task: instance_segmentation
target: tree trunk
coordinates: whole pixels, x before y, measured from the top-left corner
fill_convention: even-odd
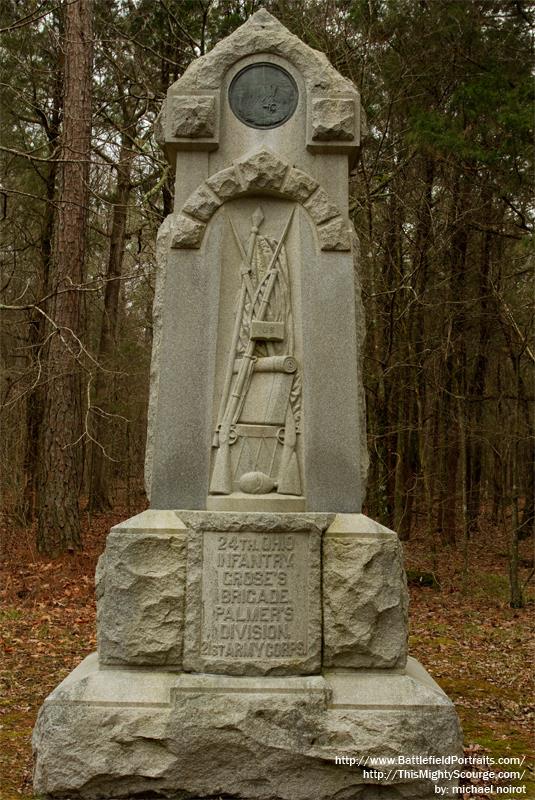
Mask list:
[[[446,406],[449,413],[445,414],[442,442],[445,448],[444,469],[442,480],[443,491],[442,500],[443,513],[442,520],[442,539],[449,544],[456,544],[457,515],[458,497],[457,493],[459,456],[459,438],[452,401],[449,397]],[[447,391],[451,390],[449,384]]]
[[[519,509],[519,449],[520,427],[520,396],[521,392],[520,381],[520,354],[515,358],[511,358],[517,386],[517,394],[515,402],[515,413],[513,432],[513,438],[511,450],[511,493],[512,511],[509,558],[510,598],[510,607],[515,608],[523,608],[524,604],[519,565],[519,532],[520,528]]]
[[[433,237],[431,213],[434,176],[434,164],[431,158],[425,157],[421,162],[417,175],[423,187],[417,205],[417,226],[411,262],[402,259],[401,265],[405,272],[405,281],[414,287],[419,302],[408,306],[404,312],[405,322],[401,334],[401,372],[405,377],[397,383],[402,388],[398,406],[400,412],[398,424],[398,460],[396,471],[395,529],[403,541],[410,538],[413,519],[413,511],[418,475],[424,468],[420,460],[422,449],[421,439],[425,434],[419,423],[422,410],[421,388],[425,392],[423,356],[421,350],[425,337],[424,299],[428,281],[429,250]],[[429,477],[424,475],[424,488]]]
[[[383,272],[385,284],[385,299],[381,301],[385,332],[382,357],[383,370],[393,369],[398,381],[385,381],[384,375],[380,378],[384,383],[384,395],[385,399],[381,434],[385,449],[384,459],[386,463],[386,495],[389,527],[394,527],[396,523],[395,519],[397,475],[397,465],[403,470],[404,451],[398,451],[400,429],[406,425],[405,421],[399,417],[402,388],[399,384],[403,381],[404,370],[400,363],[395,361],[397,353],[397,344],[396,339],[400,298],[398,296],[403,277],[402,233],[403,209],[399,199],[398,179],[393,181],[388,203]]]
[[[131,190],[131,166],[135,154],[128,142],[127,136],[123,134],[119,161],[116,194],[116,200],[113,206],[109,254],[105,289],[104,308],[101,329],[98,356],[99,369],[97,373],[94,401],[96,420],[92,434],[89,500],[88,507],[91,512],[100,512],[108,510],[112,507],[108,476],[108,467],[109,457],[104,449],[104,442],[109,442],[105,432],[109,429],[109,419],[106,415],[106,406],[109,393],[112,366],[110,358],[115,350],[119,306],[120,284],[126,235],[126,230],[128,203]]]
[[[405,516],[406,512],[406,474],[407,440],[406,429],[407,423],[406,392],[402,390],[398,405],[398,412],[395,453],[396,459],[394,482],[393,525],[393,529],[397,532],[399,537],[403,540],[407,538],[405,526],[406,522]]]
[[[79,364],[81,354],[81,294],[79,287],[84,278],[85,233],[89,192],[88,188],[91,129],[92,39],[91,0],[76,0],[65,5],[65,42],[64,113],[59,170],[60,183],[51,280],[55,295],[48,309],[51,325],[47,364],[48,381],[43,417],[43,431],[39,464],[37,545],[40,552],[51,554],[82,548],[78,499],[81,481],[82,463],[80,443],[82,436],[82,412]]]
[[[467,328],[466,319],[466,279],[468,240],[468,232],[467,221],[470,209],[471,188],[468,180],[460,167],[456,164],[452,184],[449,228],[450,242],[450,317],[448,322],[447,347],[445,358],[445,380],[442,422],[442,441],[445,453],[442,463],[443,468],[441,477],[442,497],[442,536],[444,541],[453,544],[456,540],[457,509],[458,501],[459,431],[454,394],[465,394],[466,384],[466,345],[465,336]]]
[[[39,277],[39,292],[42,297],[46,296],[50,288],[50,274],[54,228],[56,217],[55,199],[57,171],[57,141],[59,136],[60,116],[62,104],[62,73],[59,67],[54,85],[52,113],[49,120],[45,120],[45,131],[48,137],[50,162],[45,182],[46,190],[46,204],[40,239],[41,273]],[[29,391],[26,406],[25,442],[23,471],[24,475],[24,484],[21,496],[19,514],[25,521],[30,522],[34,520],[39,456],[39,440],[41,435],[45,396],[43,387],[40,382]],[[36,360],[36,353],[40,354],[44,339],[46,326],[44,316],[34,309],[30,312],[29,329],[29,341],[31,358]]]
[[[489,277],[491,265],[491,253],[492,237],[488,231],[483,234],[481,247],[480,268],[477,273],[478,289],[477,301],[479,309],[476,321],[476,332],[475,339],[478,343],[475,357],[472,379],[468,387],[469,393],[475,399],[469,404],[470,412],[469,425],[467,429],[466,475],[467,517],[468,530],[467,534],[470,539],[478,530],[481,501],[481,488],[483,472],[483,433],[481,429],[483,417],[483,399],[488,368],[488,349],[493,319],[491,309],[492,304]],[[484,201],[482,209],[483,220],[493,219],[493,211],[489,187],[485,186],[483,196]]]

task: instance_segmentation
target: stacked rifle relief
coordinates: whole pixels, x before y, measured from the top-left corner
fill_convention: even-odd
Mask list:
[[[301,484],[296,447],[301,408],[300,375],[294,353],[294,340],[290,284],[284,243],[294,214],[292,210],[278,243],[258,233],[265,216],[259,206],[254,213],[246,252],[230,216],[229,221],[241,258],[241,284],[236,311],[235,322],[214,440],[216,451],[210,485],[210,493],[228,495],[237,489],[245,493],[266,494],[274,490],[281,494],[301,496]],[[230,452],[231,446],[237,443],[232,457]]]
[[[217,797],[256,800],[428,800],[437,793],[429,775],[392,769],[386,774],[360,767],[379,757],[459,755],[462,741],[454,707],[435,682],[407,652],[407,589],[397,534],[361,513],[367,466],[361,351],[365,330],[358,278],[358,245],[348,214],[348,174],[358,157],[364,123],[358,91],[322,55],[306,46],[263,9],[190,67],[169,89],[155,132],[176,174],[174,212],[163,221],[158,236],[146,474],[150,509],[112,528],[96,572],[98,652],[86,658],[44,702],[34,731],[35,790],[46,798],[103,799]],[[446,779],[438,782],[443,797],[453,792],[453,784]]]

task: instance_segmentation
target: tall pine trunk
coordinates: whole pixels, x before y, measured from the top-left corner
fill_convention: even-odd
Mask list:
[[[40,240],[40,260],[39,295],[44,298],[50,290],[50,274],[54,228],[56,213],[55,203],[57,170],[57,142],[59,137],[60,119],[62,104],[62,67],[58,59],[58,67],[52,97],[52,107],[49,119],[44,120],[44,128],[48,141],[50,161],[45,178],[46,196],[46,205],[43,217]],[[29,391],[26,406],[24,457],[23,469],[24,475],[24,482],[19,505],[19,516],[27,522],[34,521],[39,455],[39,439],[42,425],[45,390],[39,381]],[[42,314],[35,309],[30,312],[28,339],[32,361],[38,371],[40,367],[35,363],[38,358],[45,338],[46,322]]]
[[[455,397],[460,392],[464,395],[466,388],[466,344],[465,337],[467,329],[466,318],[466,280],[468,241],[468,219],[471,195],[471,187],[460,166],[455,164],[452,182],[450,218],[449,223],[450,248],[449,301],[450,315],[444,335],[447,342],[444,361],[445,379],[443,402],[441,406],[442,414],[442,443],[444,450],[442,461],[440,513],[439,518],[439,528],[443,541],[452,544],[456,542],[457,511],[459,503],[458,492],[458,478],[460,451],[458,413]]]
[[[47,389],[43,412],[43,427],[39,457],[37,546],[39,551],[50,554],[82,548],[79,513],[79,493],[81,481],[82,461],[80,442],[82,434],[82,413],[80,373],[82,296],[80,288],[84,275],[86,224],[89,195],[89,167],[91,134],[92,8],[91,0],[76,0],[65,4],[64,116],[60,151],[58,208],[52,260],[51,281],[55,294],[48,311],[51,324],[47,363]]]
[[[108,468],[108,456],[104,448],[105,434],[109,427],[106,409],[110,383],[111,356],[115,350],[119,305],[120,288],[126,233],[128,203],[131,190],[131,170],[134,153],[127,137],[124,133],[117,168],[117,178],[116,197],[113,205],[108,264],[107,270],[103,313],[98,354],[99,370],[97,374],[94,402],[96,417],[92,436],[89,498],[89,509],[93,512],[105,511],[111,508]]]

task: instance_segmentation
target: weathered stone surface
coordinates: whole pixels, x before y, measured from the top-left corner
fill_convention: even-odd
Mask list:
[[[244,189],[248,191],[257,190],[276,190],[280,188],[284,180],[288,165],[268,150],[262,149],[243,160],[238,163],[238,167],[242,178]]]
[[[346,536],[344,535],[367,537],[391,540],[397,537],[396,533],[380,523],[361,513],[355,514],[339,514],[333,515],[326,531],[329,536]]]
[[[318,228],[318,232],[322,250],[339,251],[347,251],[351,249],[351,239],[347,221],[340,217],[336,217]]]
[[[156,421],[159,383],[161,368],[160,359],[162,340],[163,313],[167,270],[167,260],[171,247],[175,215],[168,215],[161,224],[158,232],[156,246],[156,280],[153,307],[153,345],[150,372],[150,380],[144,476],[145,480],[145,490],[150,501],[154,448],[154,438],[156,427]]]
[[[138,514],[121,522],[112,528],[110,532],[119,533],[174,533],[183,534],[185,530],[185,526],[180,517],[179,513],[174,510],[162,510],[150,508]]]
[[[293,199],[303,204],[318,187],[317,181],[307,174],[299,169],[293,168],[289,172],[284,185],[284,194]]]
[[[266,149],[261,149],[236,164],[237,165],[214,174],[191,195],[182,208],[183,213],[207,223],[224,201],[242,195],[246,192],[258,190],[280,192],[285,196],[305,204],[314,220],[318,224],[338,215],[339,211],[330,201],[324,190],[317,191],[318,183],[311,176],[300,170],[293,168]]]
[[[225,796],[255,800],[393,800],[430,800],[434,795],[432,782],[394,776],[381,786],[359,768],[334,764],[336,755],[364,759],[382,756],[461,754],[461,741],[457,718],[451,703],[420,666],[411,659],[406,674],[327,673],[325,677],[259,678],[178,674],[129,670],[100,670],[92,655],[54,691],[41,709],[33,738],[35,758],[35,789],[44,795],[87,800],[108,800],[147,795],[185,800],[189,797],[219,796],[224,789]]]
[[[189,218],[179,213],[173,220],[173,233],[171,247],[174,249],[187,249],[192,248],[196,249],[200,247],[205,228],[205,224]]]
[[[350,235],[354,269],[354,281],[356,338],[357,352],[357,374],[361,377],[364,373],[364,349],[366,334],[366,316],[362,296],[362,283],[360,267],[360,247],[358,238],[352,224],[350,224]],[[369,455],[367,447],[366,420],[366,398],[363,379],[359,378],[356,387],[357,391],[358,417],[360,433],[359,438],[360,449],[359,454],[360,477],[362,489],[366,488],[369,463]]]
[[[304,204],[315,222],[318,225],[329,220],[330,219],[339,215],[339,210],[330,200],[326,192],[320,187]]]
[[[192,531],[213,530],[220,530],[238,532],[248,531],[269,532],[277,532],[282,531],[297,532],[307,530],[323,532],[333,523],[336,517],[345,516],[326,513],[286,513],[252,512],[246,513],[230,512],[220,513],[209,511],[199,511],[179,510],[174,512],[185,526]]]
[[[169,123],[172,134],[175,138],[186,137],[190,138],[211,137],[215,134],[216,118],[216,111],[215,98],[211,96],[180,96],[174,95],[168,106]]]
[[[320,141],[351,141],[355,134],[355,102],[353,98],[346,98],[325,97],[312,100],[312,139]]]
[[[396,535],[363,515],[338,515],[324,536],[323,549],[324,666],[351,668],[395,668],[404,666],[407,658],[408,600],[401,547]]]
[[[215,212],[221,205],[222,201],[205,185],[201,185],[188,199],[184,205],[182,210],[191,216],[202,221],[207,222]]]
[[[292,34],[274,17],[263,8],[248,18],[248,22],[215,46],[207,55],[197,59],[190,64],[184,74],[170,90],[171,95],[174,91],[195,92],[204,89],[217,89],[220,85],[222,77],[233,64],[254,52],[274,54],[286,59],[301,73],[308,89],[323,92],[327,95],[343,94],[348,97],[359,96],[355,86],[336,71],[324,54],[307,46],[296,36]]]
[[[236,491],[229,496],[221,495],[212,495],[207,498],[206,506],[207,510],[225,512],[283,512],[304,512],[306,508],[306,499],[303,497],[275,494],[252,495]]]
[[[336,756],[373,757],[460,753],[460,733],[452,705],[432,680],[406,656],[406,595],[396,535],[360,515],[329,513],[357,511],[362,501],[360,477],[365,471],[364,404],[360,365],[364,328],[355,261],[358,251],[347,215],[347,157],[358,153],[359,94],[321,55],[307,47],[263,9],[195,64],[170,89],[157,133],[176,169],[176,213],[164,222],[159,235],[148,459],[153,509],[114,528],[97,572],[99,665],[91,656],[46,700],[35,729],[35,790],[57,800],[220,797],[254,800],[429,800],[435,794],[429,781],[396,774],[378,782],[362,769],[335,765]],[[278,127],[265,132],[242,123],[227,106],[226,89],[243,65],[257,61],[285,65],[300,90],[294,115]],[[279,366],[289,358],[296,366],[290,373]]]
[[[206,181],[208,185],[216,194],[222,200],[227,200],[242,193],[243,191],[239,178],[234,167],[230,167],[216,173]]]
[[[323,223],[339,215],[339,210],[330,200],[326,193],[311,176],[300,170],[293,168],[266,149],[261,149],[235,165],[214,174],[189,197],[181,210],[189,215],[204,222],[208,221],[223,202],[248,192],[257,190],[281,192],[285,196],[303,203],[317,224]]]
[[[167,356],[161,363],[158,378],[160,403],[159,429],[155,435],[151,416],[150,448],[157,452],[152,479],[160,484],[152,493],[152,503],[161,508],[183,506],[224,510],[232,508],[252,509],[250,496],[237,497],[240,475],[233,476],[232,495],[210,494],[212,479],[205,488],[203,475],[214,470],[208,439],[213,440],[213,430],[208,430],[205,403],[216,410],[219,400],[213,396],[214,384],[220,394],[224,384],[224,348],[229,348],[236,300],[239,295],[239,269],[229,220],[250,219],[260,203],[256,196],[245,198],[238,165],[215,173],[207,182],[210,193],[229,194],[235,204],[233,213],[220,213],[211,219],[203,236],[207,246],[198,260],[182,261],[183,268],[168,267],[166,296]],[[259,510],[277,502],[277,510],[323,510],[358,511],[362,497],[359,487],[362,458],[364,409],[359,407],[356,399],[362,397],[360,373],[354,368],[357,362],[354,307],[355,271],[349,255],[331,268],[317,249],[317,234],[324,248],[351,247],[348,221],[339,216],[315,229],[309,212],[297,207],[283,255],[295,282],[290,298],[296,305],[292,319],[298,345],[302,341],[302,353],[295,353],[302,366],[303,392],[309,392],[305,413],[309,423],[299,431],[296,451],[302,492],[306,486],[307,494],[286,496],[285,490],[258,497]],[[289,216],[272,196],[261,201],[267,220],[261,232],[280,237]],[[317,202],[329,210],[316,215],[319,219],[334,212],[326,194],[318,194]],[[198,222],[200,234],[203,223],[183,214],[189,225]],[[330,319],[329,334],[325,334],[324,318]],[[348,392],[339,392],[340,375]],[[201,245],[196,234],[190,247]],[[202,484],[194,478],[193,463]],[[257,463],[248,466],[248,471],[257,470]],[[285,184],[274,192],[284,194]],[[194,360],[188,347],[196,349]],[[246,242],[246,227],[240,238]],[[177,404],[177,391],[183,399]]]
[[[188,539],[186,625],[184,649],[184,667],[189,670],[240,675],[292,675],[317,673],[321,666],[321,628],[320,565],[321,531],[328,523],[327,515],[281,514],[223,514],[207,513],[189,514],[180,512],[181,519],[192,529]]]
[[[133,525],[124,529],[113,529],[108,537],[105,552],[99,560],[96,578],[97,610],[97,633],[99,657],[102,664],[180,666],[182,661],[186,562],[186,530],[175,514],[167,527],[156,527],[161,520],[154,520],[155,512],[149,512],[149,519],[142,521],[138,529]],[[159,512],[167,516],[173,512]]]

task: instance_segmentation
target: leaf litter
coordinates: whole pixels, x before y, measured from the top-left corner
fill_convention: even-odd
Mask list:
[[[526,608],[514,610],[507,605],[507,543],[490,524],[470,544],[470,561],[464,577],[461,549],[443,548],[432,563],[427,537],[417,535],[404,544],[406,569],[428,571],[432,568],[440,588],[410,586],[410,654],[419,660],[455,703],[465,732],[465,754],[526,755],[526,791],[535,790],[533,779],[533,724],[535,715],[533,661],[535,637],[534,593],[530,584],[526,588]],[[34,547],[35,533],[30,527],[21,531],[5,518],[0,521],[2,560],[0,564],[0,760],[0,800],[33,799],[31,784],[32,772],[31,735],[39,707],[50,692],[87,655],[96,649],[96,611],[94,589],[94,571],[110,527],[131,514],[120,508],[112,514],[98,515],[84,521],[84,551],[51,560],[37,554]],[[524,581],[529,573],[529,543],[523,542],[525,559]],[[480,783],[476,773],[470,783]]]

